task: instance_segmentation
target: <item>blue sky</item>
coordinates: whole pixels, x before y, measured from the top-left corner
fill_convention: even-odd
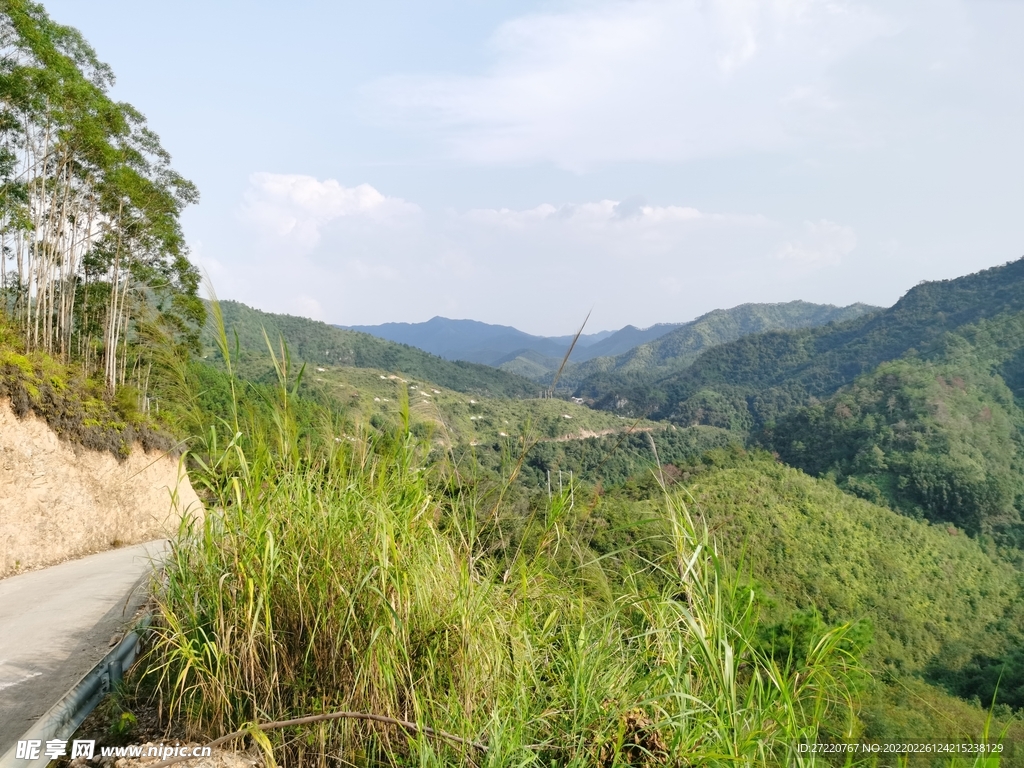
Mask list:
[[[712,309],[752,301],[867,302],[888,305],[920,280],[953,277],[1024,256],[1024,3],[1020,0],[714,0],[662,2],[436,2],[315,3],[65,0],[45,3],[53,19],[78,27],[118,75],[115,95],[143,110],[181,172],[198,184],[203,200],[184,217],[190,247],[222,298],[348,325],[462,316],[550,335],[572,332],[592,306],[591,330],[687,320]]]

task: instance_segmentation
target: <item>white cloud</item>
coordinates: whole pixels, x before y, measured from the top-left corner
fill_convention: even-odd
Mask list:
[[[794,241],[790,241],[781,246],[774,254],[777,259],[801,266],[814,266],[837,265],[847,255],[855,249],[857,242],[854,230],[827,220],[816,222],[805,222],[800,238]]]
[[[808,114],[841,111],[842,101],[830,95],[829,68],[849,53],[894,29],[881,15],[855,0],[649,0],[638,2],[611,1],[576,5],[568,12],[527,15],[501,25],[491,41],[495,62],[488,72],[474,76],[397,76],[378,81],[366,91],[375,110],[386,119],[440,132],[456,156],[483,164],[547,161],[578,170],[603,162],[676,160],[748,150],[776,149],[792,144],[794,120],[806,126]]]
[[[419,213],[419,207],[396,197],[385,196],[373,187],[365,183],[354,187],[345,187],[332,178],[322,181],[310,176],[295,174],[276,174],[261,172],[251,174],[240,211],[243,219],[257,228],[265,235],[293,243],[301,251],[307,251],[319,244],[323,227],[339,219],[354,218],[380,222],[389,221]]]
[[[640,199],[635,198],[622,201],[608,200],[579,204],[567,204],[557,207],[551,204],[543,204],[527,210],[495,209],[473,209],[464,214],[466,219],[473,222],[521,230],[527,227],[550,223],[556,226],[599,228],[614,228],[635,230],[665,225],[694,222],[727,222],[737,224],[764,224],[767,220],[760,216],[709,214],[691,207],[677,206],[656,206],[648,205]]]
[[[592,305],[599,313],[594,319],[609,327],[685,320],[716,307],[752,300],[770,301],[797,298],[795,285],[822,265],[837,265],[857,244],[852,228],[826,220],[789,225],[755,213],[709,211],[686,205],[657,205],[640,198],[541,204],[526,208],[484,208],[430,212],[366,186],[362,190],[304,177],[263,175],[255,177],[246,199],[249,247],[245,267],[232,270],[222,293],[276,311],[298,312],[332,322],[365,323],[424,320],[438,313],[515,324],[529,331],[549,333],[574,328]],[[268,222],[275,227],[287,215],[300,222],[280,235],[267,238]],[[316,237],[294,235],[305,225]],[[254,222],[253,211],[263,211],[266,221]]]

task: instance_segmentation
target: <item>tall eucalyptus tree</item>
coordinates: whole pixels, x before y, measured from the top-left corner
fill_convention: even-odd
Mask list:
[[[109,389],[124,383],[132,366],[138,376],[145,357],[136,341],[142,328],[158,329],[177,342],[195,344],[204,309],[197,296],[198,274],[190,262],[178,219],[183,208],[199,198],[194,185],[172,170],[167,154],[139,111],[108,96],[115,77],[77,30],[52,22],[41,5],[25,0],[0,0],[0,286],[4,290],[0,307],[19,323],[27,347],[82,361],[89,371],[101,371]]]

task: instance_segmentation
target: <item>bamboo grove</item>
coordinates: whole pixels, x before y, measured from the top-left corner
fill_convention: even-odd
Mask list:
[[[26,348],[81,362],[88,373],[101,377],[109,391],[129,380],[139,384],[141,407],[146,408],[146,340],[157,338],[193,345],[204,309],[197,295],[198,273],[189,261],[179,221],[181,210],[198,199],[196,187],[173,170],[168,155],[138,109],[110,98],[114,75],[76,30],[52,22],[41,5],[21,0],[0,0],[0,288],[0,309],[20,328]]]

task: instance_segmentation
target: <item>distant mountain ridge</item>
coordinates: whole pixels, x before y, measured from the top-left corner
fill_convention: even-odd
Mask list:
[[[857,303],[842,307],[818,304],[798,300],[784,303],[749,303],[726,309],[716,309],[689,322],[670,328],[668,332],[635,345],[613,356],[592,356],[590,360],[574,365],[563,374],[559,384],[560,389],[606,390],[626,386],[638,377],[646,379],[669,375],[684,369],[694,362],[703,351],[756,333],[807,328],[842,322],[880,311],[878,307]]]
[[[955,279],[921,283],[907,292],[893,307],[840,322],[789,330],[774,330],[748,335],[702,351],[690,365],[682,369],[616,377],[592,376],[580,384],[578,393],[605,407],[683,423],[741,423],[756,427],[776,420],[782,412],[828,396],[881,364],[933,346],[948,332],[1008,313],[1024,312],[1024,259]],[[1018,341],[1007,342],[1013,350]]]
[[[856,318],[880,309],[864,304],[855,304],[844,307],[794,301],[774,304],[744,304],[728,309],[718,309],[685,323],[661,323],[643,329],[628,325],[618,330],[581,335],[559,384],[560,391],[574,390],[591,378],[615,380],[640,374],[649,375],[656,371],[666,374],[686,368],[705,349],[758,332],[806,328]],[[455,320],[437,316],[423,323],[388,323],[372,326],[336,326],[411,346],[447,359],[481,363],[544,384],[550,383],[572,341],[572,336],[545,337],[528,334],[510,326],[495,325],[472,320]]]
[[[387,323],[379,325],[336,326],[415,347],[449,360],[461,360],[514,370],[518,368],[532,371],[541,376],[559,365],[573,339],[573,335],[550,337],[531,335],[512,327],[462,319],[451,319],[437,316],[423,323]],[[659,324],[643,330],[630,325],[617,331],[604,331],[582,334],[573,352],[572,361],[581,362],[596,357],[621,353],[641,343],[652,340],[676,328],[679,324]]]
[[[652,342],[669,334],[687,323],[660,323],[644,328],[628,325],[605,338],[588,346],[580,353],[574,352],[571,362],[578,364],[600,357],[614,356],[625,353],[643,344]]]
[[[449,360],[462,360],[496,366],[499,360],[516,351],[530,349],[542,355],[555,357],[563,354],[572,337],[544,337],[531,335],[509,326],[495,325],[473,320],[447,318],[436,316],[424,323],[388,323],[372,326],[339,326],[418,348]],[[583,345],[594,339],[580,339]]]

